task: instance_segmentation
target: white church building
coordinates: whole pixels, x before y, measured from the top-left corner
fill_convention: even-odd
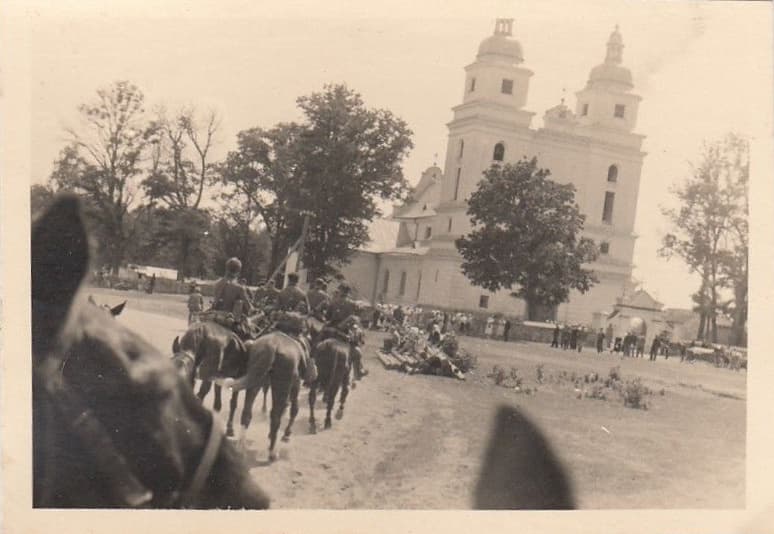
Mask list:
[[[553,181],[575,185],[576,200],[586,219],[583,234],[599,244],[601,255],[590,267],[600,280],[587,294],[576,293],[551,313],[557,321],[601,325],[603,319],[631,289],[635,213],[644,154],[641,149],[644,136],[635,132],[640,97],[634,93],[631,71],[622,65],[624,43],[617,27],[609,37],[603,62],[591,69],[586,86],[576,92],[574,110],[562,103],[544,112],[542,128],[532,128],[533,112],[528,109],[529,82],[533,72],[525,67],[522,45],[512,37],[512,19],[497,19],[494,34],[481,41],[475,61],[466,67],[462,102],[453,108],[453,117],[448,126],[448,140],[443,170],[434,165],[425,171],[407,203],[395,208],[391,218],[398,231],[390,234],[388,221],[381,221],[373,227],[371,245],[356,253],[351,263],[341,271],[365,300],[419,305],[446,309],[504,313],[513,316],[526,317],[525,303],[502,291],[494,293],[472,285],[460,270],[461,259],[453,241],[471,230],[466,200],[476,188],[484,170],[497,162],[515,162],[525,157],[537,157],[538,167],[550,169]]]

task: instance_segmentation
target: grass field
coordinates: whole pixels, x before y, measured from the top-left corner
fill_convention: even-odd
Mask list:
[[[715,368],[705,363],[686,364],[675,360],[622,359],[608,353],[562,351],[540,344],[461,338],[461,346],[478,357],[478,366],[464,382],[433,376],[411,376],[383,369],[375,356],[384,334],[369,332],[364,358],[372,373],[352,392],[345,419],[335,423],[334,430],[307,436],[305,394],[294,437],[284,454],[285,460],[268,466],[255,461],[250,473],[271,492],[276,508],[413,508],[446,509],[468,508],[495,407],[506,402],[517,406],[542,428],[571,475],[580,508],[742,508],[745,502],[746,373]],[[98,303],[116,304],[127,298],[130,315],[123,319],[166,353],[174,328],[183,328],[187,316],[186,297],[90,289]],[[648,410],[629,408],[610,390],[607,400],[579,398],[571,378],[596,373],[604,378],[617,366],[624,381],[638,378],[654,393],[647,396]],[[498,386],[487,376],[495,365],[522,377],[522,392]],[[250,445],[257,458],[266,448],[265,419],[250,427]],[[173,328],[163,325],[162,316],[172,317]],[[537,365],[542,365],[543,382],[538,381]],[[524,388],[538,389],[532,394],[523,393]]]

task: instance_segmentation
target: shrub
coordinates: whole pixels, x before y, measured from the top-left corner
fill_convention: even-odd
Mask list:
[[[620,380],[622,379],[619,366],[618,366],[611,368],[609,372],[609,378],[611,381],[615,381]]]
[[[628,406],[637,409],[647,409],[648,407],[645,397],[652,392],[642,383],[640,378],[635,379],[627,382],[623,388],[622,393],[623,394],[624,406]]]

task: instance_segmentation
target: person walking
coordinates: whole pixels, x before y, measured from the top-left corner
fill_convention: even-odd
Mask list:
[[[512,325],[509,319],[505,320],[503,336],[505,342],[509,342],[509,336],[510,330]]]
[[[202,312],[204,307],[204,301],[199,286],[194,286],[188,300],[188,307],[189,311],[188,322],[189,325],[196,321],[198,318],[198,314]]]
[[[656,361],[656,358],[661,346],[660,340],[659,337],[655,337],[652,342],[650,350],[650,356],[649,360],[652,361]]]
[[[603,328],[600,328],[598,334],[597,332],[596,345],[597,353],[599,354],[603,352],[604,343],[605,339],[605,333]]]
[[[561,331],[560,328],[559,324],[557,323],[553,331],[553,338],[550,346],[553,348],[559,348],[559,340]]]

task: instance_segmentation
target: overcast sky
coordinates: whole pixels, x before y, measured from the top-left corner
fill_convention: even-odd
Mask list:
[[[464,66],[473,61],[480,41],[493,32],[495,17],[515,18],[514,36],[523,45],[526,67],[534,71],[526,108],[537,113],[532,126],[540,127],[544,110],[558,103],[566,89],[567,103],[574,107],[574,92],[584,87],[590,69],[604,60],[606,40],[617,23],[624,38],[624,63],[633,73],[636,93],[642,95],[637,131],[647,136],[636,223],[635,275],[654,296],[669,306],[687,307],[698,284],[679,260],[667,262],[655,254],[667,226],[658,208],[670,204],[669,186],[688,174],[688,161],[695,160],[703,138],[717,138],[730,129],[757,138],[771,132],[769,118],[771,38],[770,6],[763,2],[710,3],[575,1],[561,2],[319,2],[287,2],[275,5],[238,2],[201,4],[170,1],[144,10],[141,4],[117,2],[108,12],[85,1],[56,13],[41,9],[33,20],[30,44],[31,90],[32,180],[43,183],[63,142],[62,126],[74,123],[77,105],[92,98],[96,89],[124,78],[142,87],[149,105],[164,103],[171,108],[187,104],[217,109],[223,118],[217,156],[234,148],[237,131],[299,118],[294,98],[321,89],[325,83],[344,82],[362,94],[368,106],[388,108],[409,123],[415,146],[403,169],[410,182],[416,183],[423,168],[444,159],[447,124],[463,95]]]

